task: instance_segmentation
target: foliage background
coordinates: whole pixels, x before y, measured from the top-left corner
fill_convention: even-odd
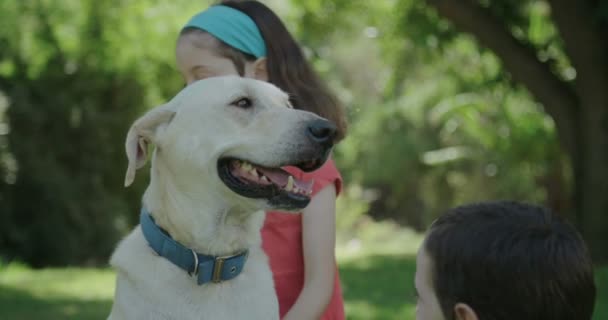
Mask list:
[[[396,273],[403,269],[412,272],[411,257],[420,238],[404,236],[424,230],[432,220],[449,207],[468,202],[495,199],[514,199],[545,204],[572,221],[584,234],[598,263],[608,260],[606,180],[608,175],[608,131],[593,119],[608,122],[608,104],[605,99],[608,54],[605,49],[608,38],[608,1],[586,0],[576,2],[588,9],[581,20],[574,7],[570,20],[564,21],[564,2],[556,0],[479,1],[351,0],[263,0],[276,11],[301,43],[310,61],[349,108],[350,136],[335,149],[335,158],[347,185],[339,201],[338,224],[339,257],[347,257],[351,251],[364,253],[355,260],[341,260],[344,277],[356,287],[357,273],[347,268],[379,262]],[[19,261],[28,265],[6,269],[26,274],[30,267],[104,266],[116,243],[134,225],[147,177],[141,174],[132,188],[122,188],[126,159],[122,146],[127,128],[139,114],[171,98],[184,86],[174,64],[174,43],[181,24],[212,1],[109,0],[105,1],[79,1],[26,0],[0,2],[0,259],[6,263]],[[499,28],[470,25],[458,18],[461,11],[490,18]],[[564,25],[591,33],[601,39],[581,45],[564,32]],[[383,243],[410,248],[383,253],[383,245],[366,245],[381,238]],[[489,34],[514,45],[505,49],[487,40]],[[0,281],[0,301],[10,296],[7,283]],[[580,55],[602,62],[591,68],[581,62]],[[363,291],[372,303],[385,298]],[[352,311],[354,295],[345,291]],[[572,101],[573,106],[561,108],[562,101]],[[555,84],[555,87],[539,87],[535,83]],[[382,234],[403,242],[388,241]],[[577,110],[562,114],[556,110]],[[563,118],[578,120],[574,125]],[[66,278],[73,276],[68,268]]]

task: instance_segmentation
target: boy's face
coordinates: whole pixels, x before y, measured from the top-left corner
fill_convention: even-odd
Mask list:
[[[432,261],[423,245],[419,250],[417,256],[416,263],[415,286],[417,294],[416,315],[416,320],[445,320],[438,300],[433,287],[432,280]]]

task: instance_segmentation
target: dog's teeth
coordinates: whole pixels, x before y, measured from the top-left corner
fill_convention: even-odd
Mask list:
[[[269,181],[267,177],[262,175],[260,179],[262,182],[269,183]]]
[[[250,163],[246,162],[245,161],[242,165],[242,168],[246,171],[250,171],[254,168],[253,167]]]
[[[256,169],[252,169],[250,172],[254,177],[258,178],[259,176],[259,175]]]
[[[294,186],[294,180],[292,176],[290,175],[288,178],[287,185],[285,186],[285,190],[291,192],[293,190]]]

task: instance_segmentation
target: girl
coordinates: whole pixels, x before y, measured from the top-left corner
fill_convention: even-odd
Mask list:
[[[334,122],[338,128],[338,141],[344,137],[346,126],[344,110],[340,104],[322,83],[304,57],[300,48],[281,21],[268,7],[256,1],[225,1],[220,5],[213,6],[193,17],[182,30],[177,42],[176,56],[179,69],[188,84],[209,77],[233,74],[270,82],[290,94],[291,103],[295,108],[313,112]],[[269,258],[280,308],[280,316],[284,319],[344,319],[343,301],[335,259],[335,200],[340,191],[342,180],[333,162],[330,158],[325,165],[314,172],[305,173],[296,168],[285,168],[295,177],[306,180],[314,180],[312,199],[308,207],[299,214],[287,214],[279,212],[269,212],[261,232],[264,249]]]

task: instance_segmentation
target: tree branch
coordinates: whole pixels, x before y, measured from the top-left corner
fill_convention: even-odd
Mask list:
[[[488,10],[471,0],[426,0],[429,4],[435,8],[439,14],[449,20],[458,28],[475,36],[481,44],[489,48],[499,57],[514,80],[524,85],[531,93],[544,107],[547,113],[555,120],[562,145],[572,154],[576,151],[576,121],[579,102],[576,94],[568,84],[560,80],[550,69],[549,65],[538,60],[535,51],[515,38],[504,25]]]
[[[50,22],[48,15],[49,10],[45,7],[41,1],[37,1],[36,12],[37,17],[38,16],[39,20],[43,27],[43,30],[41,36],[48,44],[52,46],[55,52],[54,57],[59,60],[55,62],[58,63],[63,67],[67,61],[64,53],[62,49],[59,41],[53,31],[53,28]]]

